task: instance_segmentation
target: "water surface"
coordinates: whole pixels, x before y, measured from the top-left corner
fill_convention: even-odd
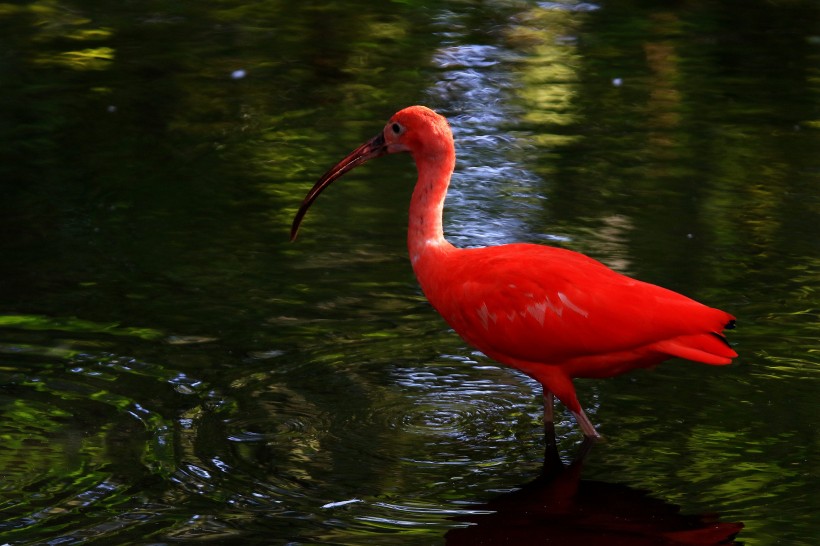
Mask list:
[[[0,257],[0,540],[10,544],[152,543],[427,544],[523,543],[692,544],[813,544],[819,534],[817,427],[820,221],[820,13],[815,3],[518,2],[461,3],[201,2],[192,5],[37,2],[0,5]],[[387,157],[354,172],[324,193],[305,220],[298,243],[288,242],[289,222],[306,191],[323,171],[376,131],[395,110],[412,103],[425,103],[449,117],[457,140],[458,164],[444,214],[447,237],[462,247],[521,241],[541,242],[584,252],[623,272],[672,288],[737,315],[739,327],[730,337],[741,358],[722,369],[678,361],[611,380],[577,381],[579,397],[607,440],[578,461],[581,433],[563,410],[555,433],[565,468],[545,463],[540,393],[535,382],[466,347],[426,303],[411,273],[404,247],[407,204],[415,175],[409,157]]]

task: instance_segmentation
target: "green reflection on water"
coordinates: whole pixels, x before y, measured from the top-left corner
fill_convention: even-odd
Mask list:
[[[149,328],[124,327],[114,323],[108,324],[103,324],[80,319],[75,317],[59,318],[31,315],[0,315],[0,327],[17,328],[25,330],[45,330],[59,332],[105,334],[134,337],[147,340],[154,340],[159,338],[163,335],[160,331]]]
[[[536,240],[547,236],[645,279],[675,288],[738,314],[740,328],[731,337],[742,357],[736,366],[717,370],[676,362],[646,374],[578,385],[610,442],[596,447],[584,471],[598,479],[641,487],[691,513],[713,512],[747,525],[740,538],[747,544],[808,543],[816,534],[818,264],[818,10],[811,2],[662,4],[458,3],[155,2],[151,5],[39,2],[0,5],[3,103],[0,107],[0,403],[3,409],[1,464],[6,477],[0,507],[16,516],[43,514],[16,536],[48,540],[80,533],[121,541],[215,538],[428,544],[455,523],[445,514],[532,480],[541,457],[538,394],[531,382],[473,353],[441,323],[419,293],[404,255],[405,211],[414,176],[409,157],[386,159],[343,180],[313,209],[298,244],[286,242],[292,214],[315,177],[379,127],[399,107],[423,101],[447,113],[460,133],[460,176],[486,166],[487,179],[464,176],[448,202],[447,232],[473,245],[472,232]],[[558,426],[562,449],[569,453],[577,440],[566,417]],[[481,46],[479,64],[457,56]],[[497,158],[517,167],[496,175]],[[323,506],[356,498],[362,501],[327,510]],[[472,192],[480,211],[457,195]],[[433,61],[444,50],[450,66]]]

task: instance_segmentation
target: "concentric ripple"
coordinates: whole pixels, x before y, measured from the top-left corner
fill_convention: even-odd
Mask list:
[[[115,534],[159,518],[165,508],[133,495],[136,486],[173,473],[176,467],[175,435],[180,423],[166,408],[177,408],[183,412],[199,407],[215,411],[226,402],[207,390],[200,381],[156,364],[109,352],[87,351],[88,346],[115,346],[110,333],[87,322],[78,321],[45,321],[38,317],[30,323],[48,328],[26,327],[27,322],[15,322],[19,329],[4,333],[0,349],[0,406],[4,415],[0,423],[0,465],[4,471],[0,489],[0,536],[13,543],[17,536],[29,540],[57,540],[66,544]],[[134,332],[122,329],[113,335],[133,338]]]
[[[27,328],[4,332],[0,345],[0,402],[5,414],[0,424],[0,458],[5,476],[0,486],[0,534],[5,541],[58,541],[67,545],[93,539],[125,543],[134,540],[243,540],[249,536],[298,536],[307,540],[343,537],[347,544],[355,533],[390,533],[409,528],[440,535],[452,516],[469,514],[469,508],[440,502],[465,486],[484,491],[522,461],[540,460],[540,406],[527,379],[498,367],[447,355],[421,361],[410,347],[406,359],[392,360],[405,343],[389,339],[347,344],[344,358],[329,350],[295,356],[284,351],[252,352],[237,366],[235,360],[222,367],[198,346],[220,350],[218,340],[179,342],[180,336],[134,340],[123,333],[116,340],[84,323],[82,336],[61,333],[51,321],[49,334]],[[205,353],[215,370],[195,367]]]

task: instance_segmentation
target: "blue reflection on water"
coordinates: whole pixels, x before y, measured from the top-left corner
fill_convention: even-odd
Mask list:
[[[449,105],[442,113],[448,116],[456,140],[457,164],[448,196],[445,221],[449,239],[458,246],[485,246],[508,243],[521,239],[526,230],[521,220],[521,207],[541,198],[535,189],[540,182],[538,177],[511,159],[509,152],[520,146],[518,138],[505,129],[518,114],[506,96],[515,83],[510,73],[503,68],[519,56],[499,46],[468,44],[442,47],[433,57],[433,63],[442,70],[440,77],[427,91],[432,103]],[[513,194],[509,187],[517,188]]]

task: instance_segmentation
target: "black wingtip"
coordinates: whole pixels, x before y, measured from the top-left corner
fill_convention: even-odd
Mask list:
[[[731,346],[728,340],[724,336],[720,334],[715,332],[711,332],[711,334],[722,342],[728,347],[731,348]]]

